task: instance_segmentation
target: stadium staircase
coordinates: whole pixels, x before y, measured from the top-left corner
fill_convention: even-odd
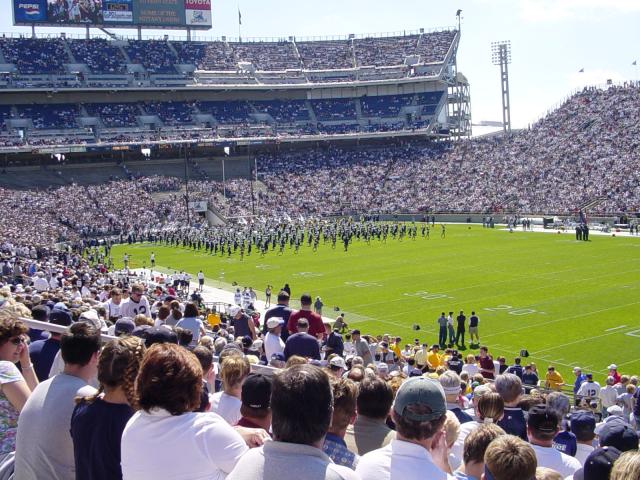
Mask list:
[[[598,197],[600,198],[593,199],[586,203],[582,205],[579,209],[583,211],[584,212],[586,212],[596,207],[607,200],[607,197]]]
[[[318,122],[317,117],[311,105],[310,101],[306,100],[305,104],[308,111],[310,120],[313,125],[317,125]]]
[[[118,48],[125,59],[127,64],[131,64],[133,63],[131,59],[123,45],[124,44],[117,44],[117,48]],[[115,42],[114,45],[116,45]]]
[[[63,63],[76,64],[78,64],[68,43],[65,36],[61,40],[61,42],[65,51],[66,52],[68,57],[68,61]]]
[[[2,49],[0,49],[0,64],[5,64],[7,63],[2,51]]]
[[[175,64],[176,64],[180,63],[179,59],[180,57],[172,42],[167,41],[166,43],[169,49],[173,54],[175,57]]]
[[[297,58],[298,58],[300,65],[301,69],[304,70],[304,63],[300,54],[294,37],[291,42]],[[306,74],[305,77],[306,79]],[[308,82],[308,77],[307,80]]]
[[[356,39],[352,38],[350,40],[350,47],[352,56],[352,60],[353,68],[357,68],[358,64],[357,63],[356,53],[355,46],[355,40]]]
[[[363,116],[362,113],[362,106],[359,98],[355,98],[354,101],[356,114],[356,118],[360,121],[361,121]]]

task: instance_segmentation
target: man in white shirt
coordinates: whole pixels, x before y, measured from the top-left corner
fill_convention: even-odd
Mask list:
[[[586,374],[586,379],[580,386],[576,394],[577,398],[576,403],[583,400],[589,402],[598,398],[601,388],[599,384],[593,380],[593,375],[590,373]]]
[[[205,279],[203,272],[200,270],[197,275],[199,287],[199,291],[201,292],[203,291],[204,281],[204,277]]]
[[[49,288],[49,282],[46,280],[44,272],[38,272],[33,280],[33,287],[36,291],[41,292],[47,291]]]
[[[135,318],[139,314],[150,316],[150,305],[148,300],[144,294],[144,287],[139,284],[134,284],[131,288],[131,292],[129,298],[121,303],[120,315],[123,317]]]
[[[281,333],[284,322],[283,318],[273,317],[267,321],[268,332],[265,336],[264,345],[266,358],[271,360],[273,353],[280,353],[284,351],[285,344],[281,337]]]
[[[122,292],[119,288],[115,288],[111,290],[109,299],[101,305],[105,310],[107,319],[114,323],[117,319],[121,318]]]
[[[596,418],[591,412],[583,411],[578,411],[571,415],[570,420],[570,424],[571,432],[576,436],[577,444],[577,450],[574,457],[584,466],[586,460],[589,455],[594,449],[593,443],[595,436]]]
[[[582,466],[578,460],[555,449],[552,445],[554,436],[559,432],[560,420],[555,412],[547,409],[546,405],[541,404],[532,407],[529,411],[527,422],[527,434],[535,452],[538,463],[538,467],[546,467],[556,471],[564,478],[572,475]]]
[[[601,399],[602,407],[603,418],[608,417],[607,409],[612,406],[616,405],[617,399],[617,391],[614,386],[615,380],[613,376],[607,376],[606,383],[605,387],[601,388],[599,392],[599,398]]]
[[[439,382],[423,377],[414,377],[405,381],[398,391],[392,409],[392,418],[396,425],[396,437],[389,445],[370,452],[362,456],[356,468],[356,472],[361,478],[381,480],[400,479],[406,480],[419,479],[453,479],[448,461],[448,454],[444,424],[446,417],[446,407],[445,394]]]

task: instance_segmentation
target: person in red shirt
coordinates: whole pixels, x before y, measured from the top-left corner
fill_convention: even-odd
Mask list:
[[[620,383],[621,376],[620,375],[617,371],[617,365],[613,364],[612,364],[608,366],[608,376],[610,376],[614,378],[614,384],[616,384]]]
[[[479,360],[480,372],[484,378],[491,379],[495,379],[495,366],[492,357],[488,353],[488,348],[485,346],[480,346],[480,356]]]
[[[307,319],[309,324],[309,329],[308,333],[316,338],[321,339],[324,337],[326,331],[321,316],[311,310],[312,303],[312,299],[310,295],[305,293],[300,297],[301,309],[291,314],[287,324],[287,328],[291,335],[298,332],[297,327],[298,320],[301,318]]]

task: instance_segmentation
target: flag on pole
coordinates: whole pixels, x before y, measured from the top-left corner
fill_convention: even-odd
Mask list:
[[[240,9],[238,7],[238,17],[239,25],[242,25],[242,17]]]
[[[579,73],[584,73],[584,68],[581,68],[579,71]]]

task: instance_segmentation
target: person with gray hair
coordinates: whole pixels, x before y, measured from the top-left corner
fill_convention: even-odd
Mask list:
[[[520,437],[524,440],[528,440],[527,436],[525,415],[522,409],[518,406],[523,392],[522,382],[517,375],[510,373],[506,373],[498,375],[494,383],[497,392],[503,399],[505,404],[504,411],[504,417],[497,423],[506,433]]]
[[[216,355],[219,355],[227,344],[227,340],[226,339],[222,337],[218,337],[214,342],[214,351]]]
[[[615,387],[615,380],[613,376],[608,376],[606,379],[605,386],[600,389],[599,395],[602,405],[602,415],[604,419],[609,415],[607,409],[612,406],[616,405],[617,401],[617,391]]]
[[[439,381],[444,391],[446,400],[446,408],[453,413],[461,424],[473,421],[473,418],[462,410],[460,402],[461,388],[461,380],[457,373],[451,370],[448,370],[439,377]]]

